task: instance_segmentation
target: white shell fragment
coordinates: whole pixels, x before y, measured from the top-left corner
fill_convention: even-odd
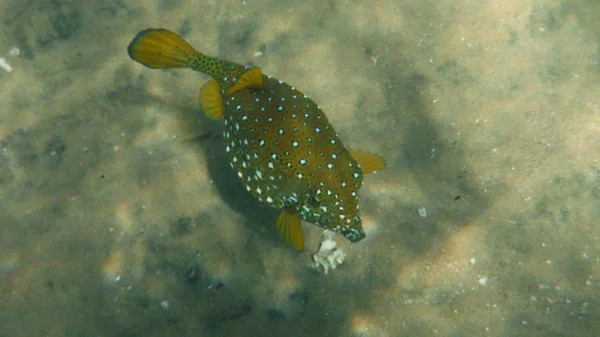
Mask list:
[[[323,268],[324,273],[327,274],[330,269],[332,270],[337,268],[338,265],[342,264],[346,257],[345,253],[338,249],[337,248],[337,243],[334,241],[332,239],[334,232],[327,230],[325,230],[322,235],[320,245],[318,250],[312,257],[315,267],[319,268]]]
[[[13,70],[12,66],[10,65],[4,57],[0,57],[0,68],[1,68],[8,72],[12,72]]]
[[[11,56],[19,56],[20,54],[20,49],[14,46],[9,49],[8,54]]]
[[[417,209],[419,216],[424,217],[428,216],[427,215],[427,211],[425,207],[421,207]]]

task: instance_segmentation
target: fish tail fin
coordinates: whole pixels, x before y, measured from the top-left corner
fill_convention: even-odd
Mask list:
[[[198,52],[188,43],[184,39],[174,32],[164,29],[151,28],[142,31],[135,36],[128,46],[128,53],[131,59],[149,68],[157,68],[161,69],[168,68],[183,68],[192,67],[193,60],[203,55]]]

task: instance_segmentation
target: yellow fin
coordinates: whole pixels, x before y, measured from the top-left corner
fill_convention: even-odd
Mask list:
[[[301,223],[299,215],[295,210],[288,210],[286,209],[281,212],[277,219],[276,227],[281,236],[284,240],[287,245],[295,249],[300,252],[304,251],[303,250],[303,237]]]
[[[384,169],[386,165],[386,161],[381,156],[374,154],[366,152],[351,150],[349,151],[352,157],[360,166],[363,173],[365,174]]]
[[[219,85],[217,81],[213,79],[211,79],[203,85],[200,91],[199,97],[202,109],[206,115],[210,118],[215,120],[219,119],[223,116],[224,110],[221,93]]]
[[[128,53],[131,59],[150,68],[183,68],[188,67],[192,59],[198,55],[198,52],[182,38],[174,32],[164,29],[159,29],[151,28],[142,31],[131,41],[128,47]]]
[[[230,87],[227,93],[229,95],[233,93],[243,89],[252,87],[257,88],[263,86],[262,77],[262,72],[260,68],[254,67],[243,73],[233,86]]]

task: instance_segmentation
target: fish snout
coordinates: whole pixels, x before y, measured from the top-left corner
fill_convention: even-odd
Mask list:
[[[359,218],[351,227],[346,227],[346,228],[342,230],[342,235],[352,242],[357,242],[365,238],[366,235],[363,228],[362,227],[362,222]]]

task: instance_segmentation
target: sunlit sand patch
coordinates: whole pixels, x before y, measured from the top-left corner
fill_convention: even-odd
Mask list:
[[[181,125],[181,120],[177,118],[177,114],[174,113],[170,116],[165,113],[165,108],[161,108],[161,106],[152,105],[147,107],[144,112],[144,119],[149,120],[156,119],[156,123],[154,123],[152,128],[146,128],[137,134],[133,143],[138,146],[150,146],[159,143],[163,143],[167,141],[172,142],[179,138],[184,138],[183,136],[179,137],[177,136],[182,132]]]
[[[426,276],[432,283],[455,278],[462,280],[474,282],[477,276],[473,273],[473,267],[472,258],[477,259],[477,246],[484,234],[482,228],[475,226],[467,226],[446,239],[437,259],[430,267],[429,271]]]
[[[290,274],[286,273],[277,278],[274,284],[273,293],[270,299],[274,302],[273,304],[279,308],[285,309],[286,305],[288,304],[290,295],[296,292],[299,286],[299,282],[297,278]]]
[[[568,162],[580,162],[586,165],[593,161],[597,162],[600,158],[599,154],[599,142],[598,134],[600,134],[600,117],[598,117],[600,113],[600,100],[595,96],[590,95],[585,101],[586,110],[586,114],[575,114],[569,117],[573,121],[570,127],[561,128],[557,131],[561,133],[561,138],[564,139],[563,143],[573,160]]]
[[[368,238],[375,233],[379,233],[379,224],[376,215],[366,214],[362,214],[361,217],[362,221],[362,225],[367,237]]]
[[[165,79],[163,72],[155,74],[148,74],[147,76],[152,77],[148,83],[148,89],[151,95],[156,97],[163,98],[167,97],[173,89],[168,83],[172,83],[171,77]]]
[[[258,302],[258,305],[270,311],[274,311],[286,317],[291,317],[300,314],[306,303],[308,294],[303,289],[303,276],[306,270],[302,268],[298,268],[297,260],[286,257],[282,259],[282,253],[292,256],[286,247],[279,249],[266,250],[263,257],[264,267],[264,273],[261,282],[256,283],[253,289],[254,295]]]
[[[227,255],[220,255],[219,252],[213,249],[206,252],[203,256],[202,260],[200,263],[207,275],[210,275],[214,280],[225,281],[231,278],[235,272],[232,263],[229,259]]]
[[[321,105],[326,103],[314,96],[316,92],[327,92],[331,93],[331,90],[325,90],[337,77],[337,71],[336,66],[339,64],[331,59],[332,51],[332,46],[330,42],[325,40],[318,43],[313,43],[303,48],[297,56],[297,60],[313,60],[309,63],[304,62],[298,63],[304,66],[299,68],[295,65],[288,70],[291,71],[296,71],[299,77],[293,81],[285,76],[285,73],[278,77],[285,81],[293,83],[298,86],[301,90],[314,99]]]
[[[182,190],[191,192],[198,191],[200,186],[209,187],[210,183],[210,178],[206,164],[192,159],[185,159],[185,158],[180,161],[176,162],[175,168],[176,172],[171,182],[173,189]],[[203,206],[203,202],[202,198],[194,199],[196,198],[191,198],[197,209],[199,207]],[[208,201],[206,204],[210,204]]]
[[[122,250],[118,249],[112,251],[109,257],[104,261],[102,265],[102,269],[104,276],[104,282],[108,285],[112,285],[120,281],[124,266],[124,254]]]
[[[469,282],[465,284],[475,285],[479,278],[486,275],[478,275],[474,270],[474,265],[478,259],[479,243],[483,234],[481,229],[475,226],[467,226],[446,239],[442,248],[432,254],[426,255],[423,259],[416,261],[413,265],[402,268],[396,277],[399,284],[411,284],[416,278],[423,282],[427,286],[443,283],[447,284]]]
[[[135,221],[132,214],[132,208],[128,200],[122,200],[116,204],[115,218],[117,227],[116,230],[124,232],[129,233],[133,232],[136,228]]]
[[[374,336],[372,337],[388,336],[388,334],[381,329],[377,324],[376,319],[372,315],[364,314],[355,314],[351,316],[350,326],[353,336],[362,337],[367,337]]]
[[[423,188],[415,185],[415,180],[408,176],[401,177],[399,176],[394,178],[394,180],[388,179],[380,179],[375,176],[374,178],[367,176],[361,188],[361,195],[368,195],[374,198],[377,198],[377,204],[382,208],[393,207],[397,207],[399,202],[412,202],[415,200],[420,200],[425,197]]]
[[[258,40],[263,41],[271,41],[275,40],[284,32],[293,31],[293,21],[285,16],[272,16],[267,25],[260,25],[260,29],[256,35]]]

